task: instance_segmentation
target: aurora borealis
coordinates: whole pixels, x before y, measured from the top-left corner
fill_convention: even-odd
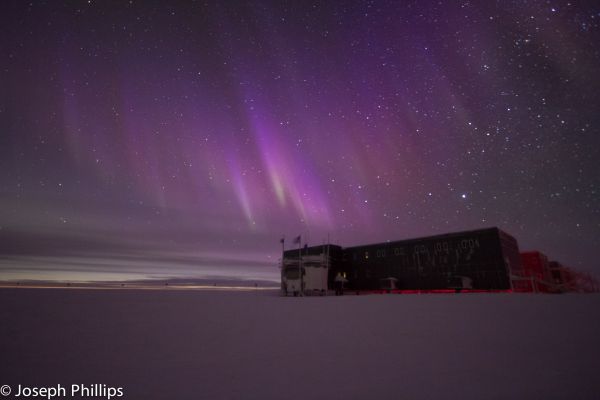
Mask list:
[[[536,249],[576,269],[598,271],[597,250],[600,245],[599,147],[600,101],[600,6],[597,2],[523,1],[174,2],[142,1],[108,2],[95,1],[41,2],[6,1],[0,4],[2,24],[0,77],[0,279],[122,279],[142,277],[228,276],[276,279],[282,234],[290,245],[297,234],[313,245],[327,240],[345,246],[496,226],[517,237],[522,250]]]

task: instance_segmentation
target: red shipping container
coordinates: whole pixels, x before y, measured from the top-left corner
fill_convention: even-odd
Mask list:
[[[523,275],[527,277],[533,277],[536,288],[531,288],[532,291],[548,292],[550,288],[549,287],[553,280],[551,275],[549,262],[546,255],[538,251],[522,252],[521,257]]]

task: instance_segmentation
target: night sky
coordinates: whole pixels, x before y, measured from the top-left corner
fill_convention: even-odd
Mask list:
[[[600,272],[597,253],[600,246],[600,4],[596,1],[347,1],[175,2],[137,1],[1,1],[0,13],[0,279],[131,279],[143,277],[229,277],[277,280],[282,234],[288,248],[297,234],[312,246],[328,240],[346,246],[497,226],[516,237],[522,250],[537,249],[579,270]]]

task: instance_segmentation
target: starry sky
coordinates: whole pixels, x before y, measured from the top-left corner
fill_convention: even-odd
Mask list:
[[[100,280],[178,277],[229,277],[278,280],[279,239],[285,235],[287,248],[298,234],[311,246],[328,241],[347,246],[497,226],[516,237],[522,250],[537,249],[575,269],[600,272],[597,250],[600,246],[600,129],[600,4],[596,1],[259,1],[255,2],[73,1],[15,1],[0,2],[0,279]]]

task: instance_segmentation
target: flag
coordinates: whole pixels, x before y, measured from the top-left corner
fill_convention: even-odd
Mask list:
[[[280,240],[280,243],[283,244],[284,244],[284,240],[285,240],[283,236]]]
[[[300,235],[295,238],[293,243],[295,244],[299,244],[301,241],[301,237]]]

